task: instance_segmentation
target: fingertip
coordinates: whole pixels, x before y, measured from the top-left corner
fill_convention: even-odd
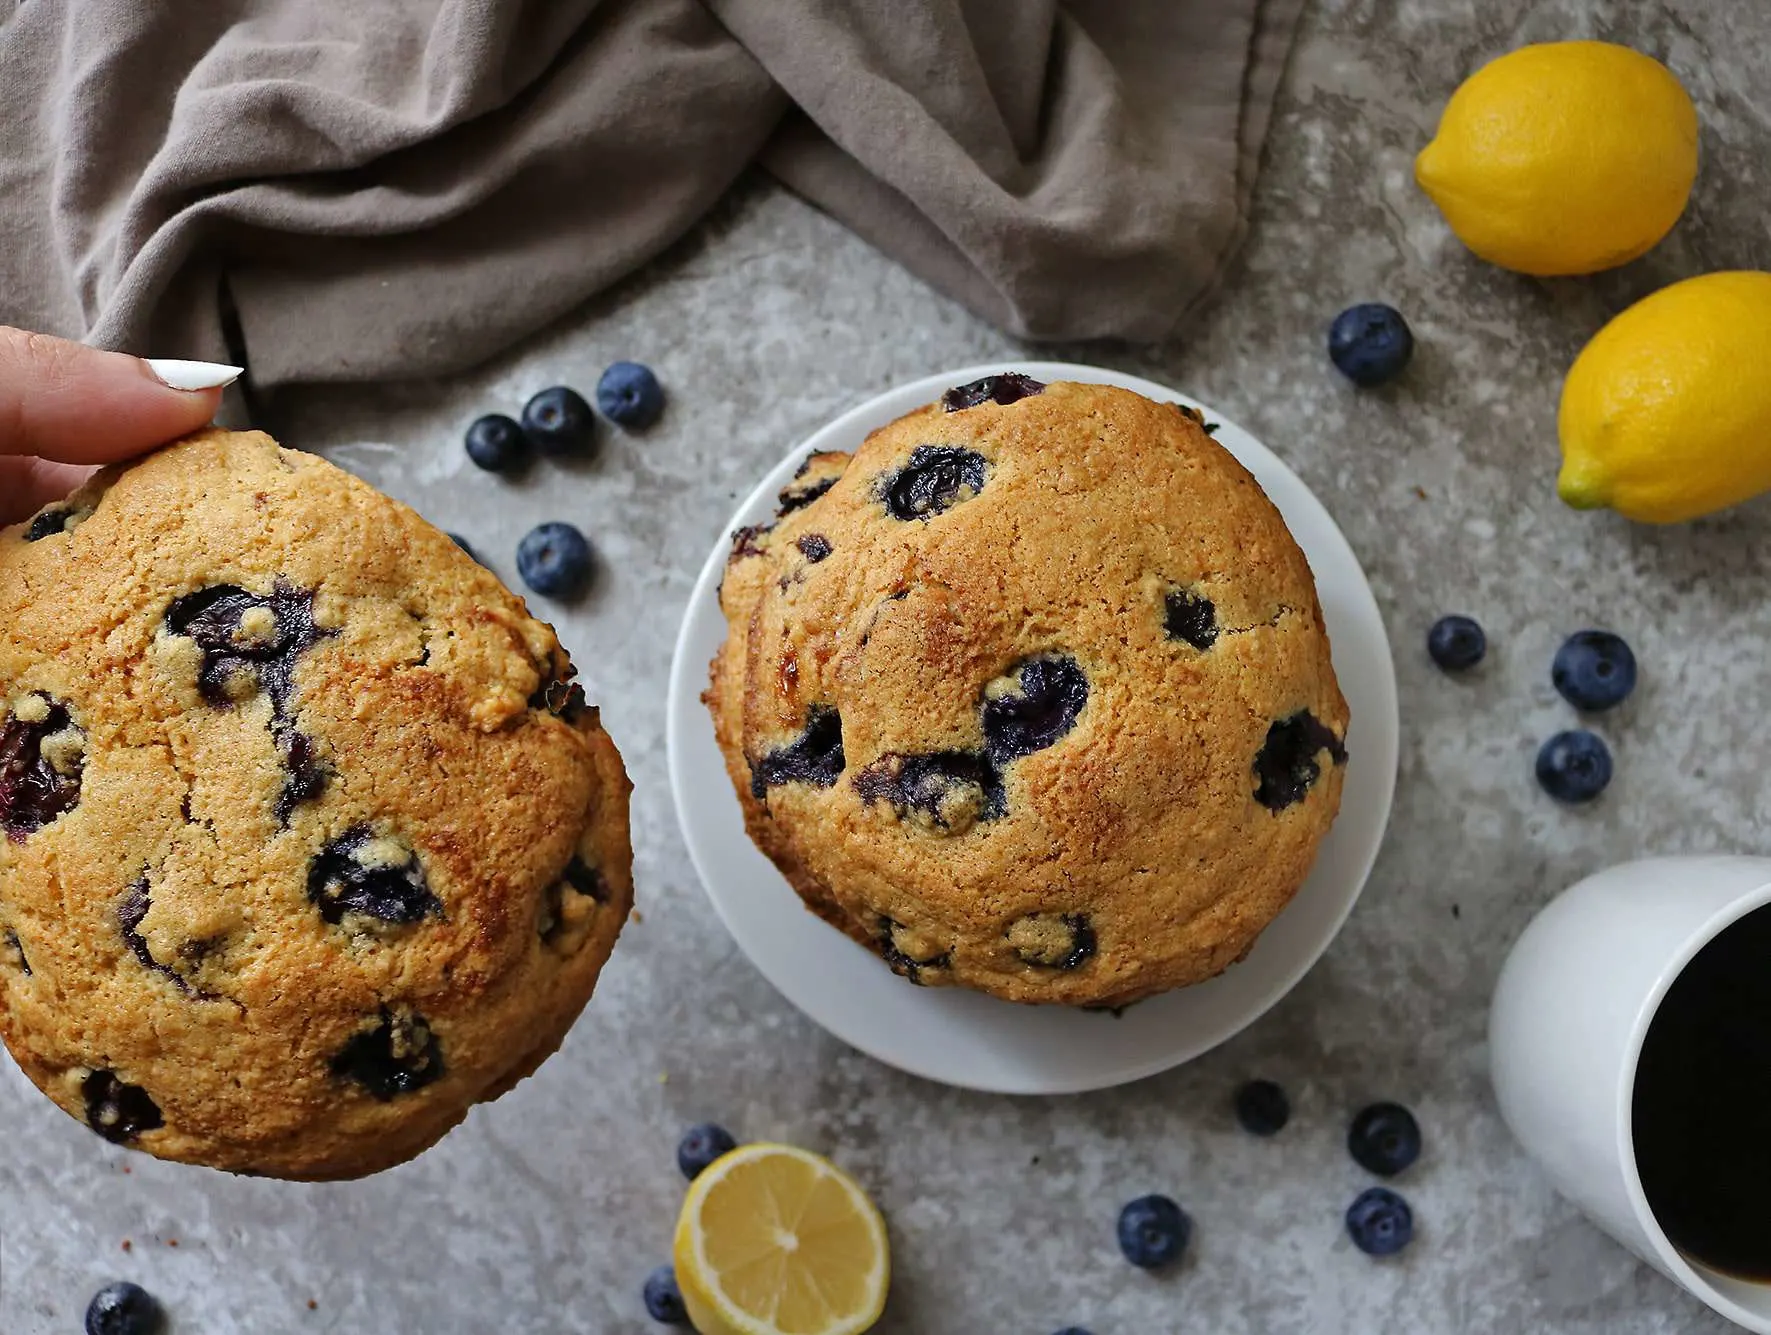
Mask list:
[[[18,330],[0,329],[0,453],[35,456],[75,463],[103,463],[131,457],[206,426],[221,405],[221,387],[241,374],[238,368],[163,359],[143,359]]]

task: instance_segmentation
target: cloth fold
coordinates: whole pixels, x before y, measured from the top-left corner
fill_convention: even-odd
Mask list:
[[[1164,338],[1212,288],[1241,236],[1267,121],[1303,0],[187,0],[175,6],[127,0],[0,0],[0,144],[0,321],[135,351],[247,361],[256,385],[443,375],[483,360],[638,267],[684,233],[752,162],[990,321],[1029,338]]]

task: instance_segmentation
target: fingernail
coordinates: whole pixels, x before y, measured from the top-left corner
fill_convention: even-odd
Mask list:
[[[243,372],[243,367],[200,361],[145,358],[144,362],[155,377],[168,387],[183,391],[198,391],[221,388],[233,383]]]

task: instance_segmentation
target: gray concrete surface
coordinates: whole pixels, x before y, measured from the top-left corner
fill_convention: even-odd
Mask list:
[[[1404,753],[1390,838],[1351,924],[1293,995],[1247,1033],[1197,1063],[1135,1086],[1078,1098],[1013,1100],[960,1093],[905,1077],[841,1047],[784,1003],[733,948],[694,879],[670,809],[663,750],[665,669],[692,577],[735,501],[765,466],[836,412],[897,381],[1020,349],[776,188],[752,181],[661,263],[492,367],[448,384],[287,395],[270,416],[287,442],[323,451],[470,538],[510,578],[515,540],[534,521],[569,517],[593,536],[606,563],[597,593],[557,617],[632,768],[641,909],[585,1018],[544,1071],[415,1163],[366,1183],[303,1188],[170,1166],[105,1147],[0,1064],[0,1332],[74,1332],[88,1293],[125,1276],[163,1295],[183,1332],[645,1331],[639,1282],[664,1255],[681,1185],[671,1158],[679,1128],[702,1117],[831,1152],[875,1190],[893,1226],[897,1279],[884,1333],[1038,1335],[1075,1322],[1101,1335],[1153,1332],[1719,1332],[1724,1324],[1599,1236],[1545,1185],[1498,1122],[1485,1078],[1485,1001],[1506,948],[1539,904],[1591,868],[1646,852],[1765,848],[1769,509],[1765,504],[1664,533],[1563,510],[1553,497],[1555,401],[1562,370],[1607,314],[1669,279],[1719,267],[1771,267],[1763,165],[1771,140],[1771,9],[1734,0],[1683,3],[1330,0],[1312,6],[1281,97],[1252,238],[1217,303],[1172,347],[1058,349],[1182,386],[1249,426],[1317,488],[1366,564],[1397,648]],[[1671,239],[1643,261],[1593,281],[1535,282],[1492,270],[1462,251],[1412,184],[1409,164],[1453,85],[1479,61],[1519,41],[1609,35],[1667,58],[1701,104],[1704,163],[1692,209]],[[596,465],[505,486],[465,467],[458,440],[469,419],[559,380],[586,387],[618,356],[653,363],[672,393],[668,417],[645,437],[613,437]],[[1630,636],[1644,668],[1636,698],[1600,726],[1618,756],[1617,783],[1590,811],[1559,810],[1536,790],[1529,767],[1537,742],[1571,718],[1548,686],[1549,656],[1564,633],[1592,623]],[[1372,1264],[1345,1241],[1339,1215],[1365,1181],[1341,1148],[1347,1116],[1377,1096],[1411,1103],[1426,1129],[1427,1154],[1400,1184],[1417,1209],[1419,1239],[1399,1263]],[[1355,393],[1325,363],[1323,326],[1343,304],[1390,299],[1412,318],[1421,349],[1408,377],[1381,393]],[[1176,1276],[1151,1279],[1117,1259],[1111,1225],[1121,1201],[1151,1189],[1172,1192],[1197,1219],[1195,1251]],[[1420,649],[1425,626],[1447,609],[1473,612],[1490,628],[1492,659],[1466,681],[1439,676]],[[1255,1073],[1286,1084],[1297,1114],[1276,1141],[1254,1141],[1232,1124],[1229,1093]]]

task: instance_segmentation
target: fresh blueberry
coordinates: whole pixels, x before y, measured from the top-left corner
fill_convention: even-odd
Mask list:
[[[84,1329],[87,1335],[157,1335],[163,1328],[163,1312],[158,1302],[140,1286],[127,1282],[114,1282],[99,1290],[92,1299],[85,1316]]]
[[[519,575],[532,591],[546,596],[567,597],[581,591],[588,582],[592,565],[592,553],[588,541],[576,527],[562,522],[550,522],[534,528],[521,540],[517,552],[517,564]]]
[[[1427,649],[1434,663],[1447,672],[1463,671],[1476,666],[1485,657],[1486,637],[1481,625],[1468,616],[1452,614],[1442,617],[1433,624],[1427,635]]]
[[[1591,801],[1600,795],[1612,780],[1613,764],[1609,749],[1599,736],[1584,730],[1568,730],[1556,734],[1546,741],[1539,751],[1536,762],[1536,776],[1543,789],[1553,798],[1564,803],[1575,804]]]
[[[1401,1251],[1413,1239],[1413,1214],[1405,1199],[1387,1188],[1373,1187],[1362,1192],[1347,1209],[1345,1220],[1348,1232],[1358,1249],[1370,1256],[1389,1256]]]
[[[521,425],[506,414],[490,414],[473,421],[466,434],[465,449],[472,462],[484,470],[495,472],[511,471],[525,463],[530,452],[530,442]]]
[[[656,1322],[672,1325],[685,1325],[688,1321],[686,1308],[672,1265],[663,1265],[654,1270],[646,1279],[643,1290],[644,1303],[648,1313]]]
[[[693,1180],[716,1160],[736,1147],[736,1141],[728,1131],[719,1125],[710,1123],[695,1126],[685,1133],[677,1148],[677,1164],[686,1178]]]
[[[1389,1177],[1400,1173],[1418,1159],[1422,1146],[1421,1131],[1415,1118],[1407,1109],[1395,1103],[1383,1102],[1366,1107],[1355,1116],[1349,1129],[1348,1148],[1351,1157],[1362,1167],[1378,1176]]]
[[[1173,1200],[1161,1195],[1150,1195],[1134,1200],[1124,1207],[1119,1217],[1117,1231],[1119,1245],[1126,1259],[1135,1266],[1147,1269],[1163,1268],[1178,1259],[1187,1246],[1191,1232],[1191,1220]]]
[[[1340,739],[1324,724],[1307,710],[1270,725],[1265,742],[1255,758],[1253,767],[1257,782],[1254,797],[1274,813],[1303,799],[1320,777],[1321,767],[1318,757],[1325,753],[1333,764],[1345,763],[1347,753]]]
[[[1366,387],[1378,385],[1398,375],[1408,365],[1414,346],[1413,336],[1402,315],[1394,308],[1382,303],[1362,303],[1342,311],[1331,325],[1328,341],[1329,355],[1338,369],[1357,384]]]
[[[1283,1089],[1272,1081],[1256,1079],[1245,1084],[1237,1091],[1235,1099],[1235,1114],[1240,1125],[1251,1134],[1264,1137],[1275,1135],[1287,1124],[1290,1114],[1289,1101]]]
[[[1596,712],[1612,708],[1628,697],[1637,682],[1637,664],[1632,651],[1625,640],[1613,633],[1586,629],[1569,637],[1557,652],[1552,666],[1552,681],[1556,688],[1570,704],[1581,711]]]
[[[597,405],[605,416],[624,428],[635,430],[647,428],[658,419],[664,408],[663,390],[653,372],[640,363],[621,361],[608,366],[599,380],[596,392]]]
[[[528,400],[522,411],[521,426],[523,432],[536,448],[550,455],[568,455],[586,451],[594,437],[595,418],[587,401],[574,390],[560,385],[540,391]]]

